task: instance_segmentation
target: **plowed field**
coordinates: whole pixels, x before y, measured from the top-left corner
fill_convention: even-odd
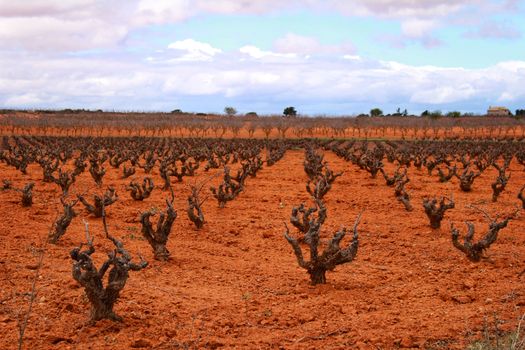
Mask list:
[[[36,296],[24,339],[25,349],[233,348],[246,349],[324,349],[461,348],[481,334],[485,320],[493,324],[494,317],[504,321],[500,328],[509,330],[516,326],[525,306],[524,277],[518,276],[525,268],[525,219],[523,215],[509,223],[481,262],[472,263],[450,243],[450,222],[466,234],[465,220],[475,222],[476,238],[488,231],[488,222],[484,215],[468,206],[474,204],[492,214],[512,212],[519,203],[516,196],[525,179],[523,167],[513,163],[511,181],[496,203],[492,203],[490,184],[498,174],[494,168],[488,169],[475,182],[471,193],[460,192],[457,178],[439,184],[437,176],[429,176],[426,170],[408,169],[411,182],[407,185],[415,210],[407,212],[380,175],[376,178],[329,152],[325,152],[325,159],[334,171],[344,171],[325,198],[329,218],[322,229],[322,238],[326,240],[342,225],[352,226],[358,213],[365,210],[358,229],[360,245],[356,260],[327,273],[327,285],[311,286],[307,273],[298,266],[291,247],[283,237],[284,222],[288,222],[293,205],[311,202],[305,188],[307,177],[303,169],[304,150],[289,150],[281,161],[259,171],[256,178],[248,178],[245,191],[221,210],[212,196],[204,204],[206,223],[203,229],[197,231],[186,215],[186,200],[193,177],[173,184],[178,215],[167,246],[172,256],[168,262],[155,261],[149,244],[141,237],[140,212],[155,207],[163,210],[168,193],[160,188],[162,183],[157,166],[151,173],[156,186],[151,197],[141,202],[132,200],[125,188],[131,179],[120,179],[121,172],[109,167],[102,188],[97,188],[87,171],[80,175],[72,188],[72,193],[86,193],[89,199],[110,184],[117,189],[119,200],[106,210],[110,234],[120,238],[135,258],[140,253],[150,264],[145,270],[132,272],[115,310],[124,322],[100,321],[93,325],[88,324],[90,306],[82,288],[72,277],[70,250],[85,240],[83,219],[88,222],[90,232],[95,238],[95,262],[101,264],[112,247],[103,234],[102,220],[89,216],[79,203],[76,208],[78,215],[57,245],[45,243],[51,224],[61,210],[59,186],[42,182],[42,171],[38,165],[30,164],[27,176],[0,163],[0,179],[10,179],[18,189],[31,180],[36,182],[33,207],[25,208],[20,205],[20,194],[14,191],[0,191],[0,349],[13,349],[17,346],[19,321],[26,315],[34,276],[37,271]],[[453,194],[457,207],[447,212],[441,229],[432,230],[421,204],[425,195],[439,196]],[[37,261],[40,248],[44,253],[42,269],[37,270]],[[133,178],[141,181],[145,174],[139,169]],[[199,168],[197,179],[210,176]],[[394,166],[387,163],[386,170],[392,173]]]

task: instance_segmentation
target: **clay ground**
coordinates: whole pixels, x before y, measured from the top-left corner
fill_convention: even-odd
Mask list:
[[[212,197],[203,205],[207,223],[200,232],[194,229],[185,212],[189,177],[174,185],[178,214],[168,245],[172,258],[167,262],[156,262],[147,243],[141,238],[139,212],[154,207],[164,210],[167,193],[158,188],[143,202],[134,202],[124,188],[130,179],[120,180],[120,171],[109,168],[103,184],[117,187],[119,201],[107,208],[110,233],[121,238],[134,257],[139,251],[150,264],[145,270],[132,273],[115,309],[125,320],[121,323],[102,321],[93,326],[88,325],[89,305],[82,289],[72,278],[69,251],[84,240],[83,219],[87,220],[96,245],[95,261],[100,265],[112,246],[103,236],[101,219],[91,218],[79,205],[75,208],[79,214],[57,245],[44,244],[44,260],[36,282],[37,293],[24,338],[25,349],[126,349],[133,347],[164,349],[191,348],[286,349],[388,349],[400,347],[461,348],[480,335],[485,318],[492,322],[495,315],[504,322],[501,329],[513,329],[524,312],[525,294],[521,272],[525,267],[525,216],[512,221],[487,253],[488,259],[476,264],[470,262],[450,243],[450,221],[465,232],[464,220],[474,221],[477,237],[486,231],[487,223],[482,214],[465,206],[474,203],[492,213],[510,212],[518,203],[516,194],[525,181],[523,168],[513,163],[513,175],[506,190],[495,204],[491,203],[490,184],[496,176],[494,169],[487,170],[475,181],[472,193],[460,193],[457,178],[443,185],[423,170],[410,169],[408,186],[416,210],[410,214],[393,197],[393,189],[386,186],[382,178],[372,179],[367,173],[327,152],[325,158],[333,170],[346,172],[334,184],[326,199],[328,218],[323,230],[325,239],[342,225],[352,226],[358,212],[365,210],[359,227],[360,243],[357,260],[328,273],[327,285],[311,286],[307,273],[298,267],[291,248],[283,237],[284,222],[288,222],[292,207],[310,199],[305,190],[306,178],[303,168],[304,151],[292,150],[273,167],[264,167],[255,178],[248,178],[246,191],[221,210]],[[0,349],[15,349],[18,341],[18,320],[26,314],[38,253],[58,212],[60,189],[56,185],[43,183],[41,168],[32,164],[26,176],[0,163],[0,179],[10,179],[19,189],[30,180],[36,182],[33,207],[24,209],[19,202],[20,194],[13,191],[0,192],[0,205],[3,215],[0,226]],[[448,195],[453,193],[457,208],[447,213],[441,230],[431,230],[421,204],[424,195]],[[100,192],[86,171],[73,186],[72,193]],[[162,185],[156,167],[152,172],[156,186]],[[134,178],[141,179],[144,175],[140,168]]]

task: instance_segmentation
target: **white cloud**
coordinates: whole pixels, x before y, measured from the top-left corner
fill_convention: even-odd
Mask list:
[[[34,106],[39,104],[43,102],[43,100],[36,94],[29,93],[31,94],[27,94],[13,95],[11,96],[4,101],[5,105],[18,106],[24,107],[29,106]]]
[[[241,53],[249,56],[256,59],[271,58],[281,57],[282,58],[292,58],[296,57],[296,55],[292,53],[277,53],[270,51],[265,51],[255,46],[251,45],[247,45],[240,48],[239,51]]]
[[[284,37],[277,39],[274,43],[274,48],[279,52],[283,53],[306,54],[316,53],[322,51],[321,44],[314,38],[299,35],[292,33],[287,33]]]
[[[348,54],[355,53],[356,50],[352,44],[348,42],[340,45],[325,45],[320,43],[316,38],[300,35],[293,33],[287,33],[284,37],[278,38],[273,45],[276,52],[291,54],[310,55],[315,54],[319,55],[334,54]]]
[[[203,96],[221,93],[224,91],[218,83],[217,81],[220,77],[218,72],[202,72],[204,73],[194,72],[190,75],[185,72],[179,72],[179,76],[168,76],[162,86],[162,91],[169,94],[172,93],[183,95],[192,95]]]
[[[497,98],[498,102],[510,102],[515,100],[516,98],[517,97],[513,94],[507,91],[503,93],[502,93],[498,99]]]
[[[417,67],[391,62],[382,62],[358,56],[352,43],[328,45],[313,37],[289,33],[276,40],[270,50],[248,45],[232,51],[224,51],[209,44],[190,39],[175,41],[165,50],[155,52],[156,47],[142,55],[139,50],[122,50],[131,31],[155,24],[175,23],[206,14],[263,14],[286,10],[309,9],[313,11],[337,11],[347,16],[370,16],[400,22],[402,35],[386,38],[399,47],[416,41],[429,47],[441,44],[435,32],[446,24],[474,28],[469,35],[477,37],[515,38],[522,35],[509,25],[490,20],[499,13],[516,10],[517,0],[509,0],[497,4],[490,0],[355,0],[293,0],[289,1],[267,0],[240,1],[236,0],[67,0],[0,0],[0,105],[8,106],[48,105],[70,107],[75,105],[100,107],[106,106],[127,109],[127,104],[134,104],[140,108],[165,106],[169,109],[172,103],[205,96],[251,104],[272,106],[283,101],[300,101],[316,106],[347,101],[365,104],[386,103],[429,104],[444,105],[461,102],[482,104],[486,101],[508,101],[517,103],[525,98],[525,61],[504,62],[485,69]],[[93,50],[88,54],[64,54],[65,51]]]
[[[320,56],[312,59],[305,56],[264,51],[254,46],[246,46],[237,51],[222,52],[208,44],[187,39],[171,45],[176,48],[149,54],[152,60],[114,58],[103,56],[87,59],[80,57],[47,57],[42,61],[39,56],[25,56],[20,53],[5,53],[0,58],[0,105],[4,107],[69,107],[133,109],[160,109],[171,110],[176,100],[180,107],[201,110],[204,96],[208,108],[220,111],[227,104],[235,105],[239,110],[262,106],[268,111],[280,109],[282,104],[308,105],[311,112],[343,113],[341,103],[353,106],[353,111],[362,112],[376,105],[402,105],[410,109],[430,105],[443,109],[455,104],[468,104],[482,110],[492,101],[508,101],[514,103],[525,97],[525,61],[505,62],[483,69],[443,68],[431,66],[413,66],[390,61],[385,62],[349,56],[345,59],[342,55]],[[189,55],[207,60],[171,61],[172,50],[181,50],[182,56]],[[183,107],[194,99],[201,101],[190,107]],[[334,106],[329,111],[327,105]]]
[[[401,27],[403,34],[408,37],[415,38],[422,38],[428,35],[437,27],[437,23],[433,20],[421,19],[410,19],[402,22]]]
[[[209,44],[196,41],[192,39],[187,39],[185,40],[179,41],[169,44],[168,47],[170,49],[182,51],[184,52],[183,56],[177,58],[177,60],[186,61],[209,61],[216,55],[222,53],[222,50],[215,48]]]
[[[438,86],[434,88],[414,92],[410,99],[411,102],[422,104],[436,105],[456,102],[465,101],[472,97],[477,91],[469,84],[464,84],[459,86],[454,85],[442,86]]]
[[[525,74],[525,61],[506,61],[497,64],[496,67],[506,70],[511,71],[516,73]]]

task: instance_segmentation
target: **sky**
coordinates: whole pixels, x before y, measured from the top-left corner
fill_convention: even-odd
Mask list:
[[[483,113],[490,105],[505,106],[513,110],[525,107],[525,0],[173,0],[0,0],[0,108],[41,109],[81,108],[126,111],[170,111],[176,109],[191,112],[222,113],[225,106],[233,106],[241,113],[280,114],[286,106],[294,106],[301,115],[356,115],[377,107],[388,113],[406,109],[412,113],[433,110]]]

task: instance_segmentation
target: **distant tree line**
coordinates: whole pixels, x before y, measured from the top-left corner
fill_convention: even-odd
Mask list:
[[[46,114],[86,114],[113,113],[118,114],[126,113],[167,114],[163,112],[117,111],[104,111],[101,109],[72,109],[68,108],[59,110],[51,109],[0,109],[0,115],[12,114],[19,112]],[[419,115],[422,117],[428,117],[431,119],[437,119],[443,117],[456,118],[481,116],[473,113],[463,113],[459,111],[450,111],[445,114],[440,110],[432,110],[434,111],[425,110]],[[401,108],[397,108],[396,112],[388,114],[384,114],[383,110],[379,108],[374,108],[369,111],[369,114],[358,114],[359,118],[367,116],[374,117],[400,117],[417,116],[409,113],[407,109],[401,110]],[[197,113],[185,112],[180,109],[174,109],[168,114],[206,116],[215,115],[214,113]],[[290,106],[283,109],[282,117],[295,117],[299,114],[294,106]],[[230,116],[238,115],[237,109],[231,106],[228,106],[223,109],[225,115]],[[525,116],[525,109],[518,109],[514,112],[516,117],[521,117]],[[241,115],[251,117],[258,117],[258,112],[252,111]]]

